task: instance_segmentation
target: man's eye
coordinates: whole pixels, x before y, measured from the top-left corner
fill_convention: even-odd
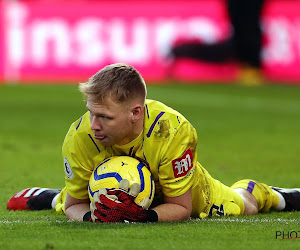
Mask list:
[[[103,115],[99,116],[104,119],[109,119],[111,118]]]

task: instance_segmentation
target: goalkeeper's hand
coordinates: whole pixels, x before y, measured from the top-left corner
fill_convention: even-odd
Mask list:
[[[150,200],[146,198],[139,204],[135,204],[135,198],[139,193],[140,189],[140,185],[136,183],[132,185],[128,193],[129,185],[129,181],[125,179],[120,182],[119,189],[113,189],[106,191],[105,189],[101,189],[97,195],[95,193],[94,201],[95,202],[91,203],[92,220],[96,222],[98,220],[102,222],[123,222],[127,221],[132,222],[157,222],[158,220],[157,213],[153,210],[148,210],[144,208],[149,207]]]
[[[100,206],[102,205],[100,199],[101,196],[106,197],[117,202],[117,197],[115,196],[109,196],[105,188],[102,188],[94,194],[94,201],[90,203],[91,218],[90,221],[97,222],[104,222],[108,223],[117,222],[122,222],[120,214],[116,211],[111,211],[110,215],[101,212]]]

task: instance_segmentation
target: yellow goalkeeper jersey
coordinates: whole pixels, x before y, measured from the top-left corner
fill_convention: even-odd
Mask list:
[[[136,139],[125,145],[120,146],[116,145],[109,147],[104,147],[94,138],[89,118],[89,112],[87,112],[79,119],[72,124],[65,138],[63,146],[63,154],[65,171],[66,175],[65,179],[67,192],[73,197],[79,199],[88,199],[88,184],[92,171],[105,159],[112,156],[119,156],[126,155],[141,159],[147,162],[149,166],[155,182],[155,193],[154,204],[160,203],[162,194],[171,197],[180,196],[192,188],[193,209],[192,216],[198,217],[201,212],[207,212],[209,205],[210,187],[209,183],[211,178],[207,172],[197,161],[197,144],[198,138],[194,128],[186,118],[176,111],[160,102],[152,100],[146,100],[145,109],[144,129]]]

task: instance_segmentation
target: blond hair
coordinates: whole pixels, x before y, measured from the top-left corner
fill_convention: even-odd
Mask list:
[[[138,71],[134,67],[127,65],[123,63],[115,63],[117,64],[112,64],[105,67],[99,71],[89,79],[89,81],[84,83],[80,83],[79,88],[80,92],[90,101],[95,103],[99,103],[104,102],[107,97],[111,98],[118,103],[122,103],[138,99],[144,103],[147,93],[146,85],[144,80]]]

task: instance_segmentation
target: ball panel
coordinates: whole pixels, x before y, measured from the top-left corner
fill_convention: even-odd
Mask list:
[[[111,189],[112,188],[119,188],[119,182],[123,179],[127,179],[129,182],[129,187],[131,187],[133,183],[137,183],[141,185],[141,191],[134,201],[137,203],[141,202],[145,198],[149,198],[152,202],[154,195],[155,188],[154,181],[150,172],[147,167],[136,159],[128,156],[120,156],[116,157],[112,157],[107,159],[98,165],[91,176],[88,189],[89,193],[90,200],[93,201],[93,197],[95,193],[101,188]]]

